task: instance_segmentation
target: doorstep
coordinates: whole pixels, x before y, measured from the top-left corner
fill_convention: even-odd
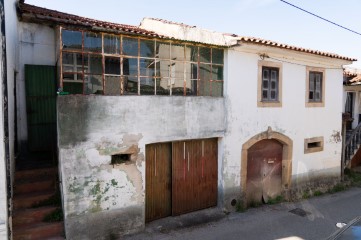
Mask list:
[[[189,213],[178,216],[172,216],[153,221],[146,224],[144,232],[147,233],[153,233],[158,232],[165,233],[174,230],[183,228],[187,228],[218,221],[226,217],[228,215],[223,212],[221,208],[216,207],[210,208]]]

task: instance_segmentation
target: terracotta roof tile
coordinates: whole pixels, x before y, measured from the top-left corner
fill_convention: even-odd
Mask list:
[[[328,57],[340,59],[350,61],[357,61],[357,59],[343,56],[333,53],[326,52],[315,50],[299,47],[286,44],[284,44],[273,41],[257,38],[252,37],[238,36],[239,40],[239,41],[247,43],[252,43],[269,46],[281,48],[284,48],[301,52],[309,53],[323,56]]]
[[[18,3],[18,9],[19,13],[22,18],[28,19],[31,21],[42,21],[56,23],[62,25],[72,25],[85,27],[89,28],[102,28],[103,31],[120,32],[125,32],[152,37],[165,38],[165,37],[154,32],[139,28],[140,27],[135,26],[120,24],[97,20],[83,17],[71,14],[61,12],[44,8],[23,3]]]
[[[61,25],[69,25],[80,26],[97,30],[97,28],[101,28],[102,31],[117,32],[124,32],[158,38],[168,38],[172,39],[172,37],[168,37],[156,33],[156,32],[143,29],[136,26],[127,25],[114,23],[87,18],[61,12],[31,5],[19,2],[18,8],[20,16],[31,21],[45,21],[55,23]],[[273,41],[252,37],[239,36],[235,34],[225,34],[224,35],[235,37],[239,41],[247,43],[251,43],[287,49],[328,57],[350,61],[357,61],[357,59],[343,56],[337,54],[308,49],[280,43]],[[191,28],[196,28],[192,26],[181,23],[177,23],[161,19],[153,18],[155,20],[170,24],[175,24]]]

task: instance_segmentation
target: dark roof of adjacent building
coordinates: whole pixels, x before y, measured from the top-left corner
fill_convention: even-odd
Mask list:
[[[18,3],[18,11],[19,15],[23,20],[27,20],[33,22],[39,22],[57,24],[65,26],[72,26],[76,27],[89,28],[95,30],[109,32],[125,33],[130,34],[141,35],[150,37],[163,38],[168,38],[151,31],[149,31],[135,26],[113,23],[105,21],[101,21],[97,20],[57,11],[44,8],[23,3]]]

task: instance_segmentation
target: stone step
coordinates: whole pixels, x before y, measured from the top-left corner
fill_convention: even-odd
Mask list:
[[[12,224],[13,228],[17,228],[23,226],[30,225],[28,224],[40,223],[43,221],[44,217],[51,213],[58,208],[54,206],[44,206],[46,207],[32,208],[19,210],[14,212],[12,219]]]
[[[13,240],[27,240],[52,239],[57,239],[55,238],[64,239],[59,237],[63,236],[63,222],[57,222],[55,223],[43,223],[33,224],[16,230],[13,234]]]
[[[21,182],[15,183],[14,188],[14,194],[16,195],[26,193],[36,192],[43,191],[47,191],[54,190],[56,187],[55,183],[56,185],[55,179],[39,179],[35,181]]]
[[[53,191],[44,191],[32,193],[27,193],[21,194],[14,196],[13,201],[13,209],[16,210],[24,208],[29,208],[40,202],[48,199],[51,197],[55,194],[55,190],[51,190]]]
[[[58,169],[54,167],[50,167],[52,168],[44,168],[29,170],[16,171],[15,174],[15,183],[19,181],[29,181],[33,179],[42,178],[47,178],[45,177],[52,178],[56,178],[56,177],[58,173]]]

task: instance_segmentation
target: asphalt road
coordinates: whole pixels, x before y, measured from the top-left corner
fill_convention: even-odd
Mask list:
[[[289,240],[302,239],[313,239],[317,240],[326,238],[338,229],[334,225],[338,222],[348,222],[358,216],[361,216],[361,188],[353,188],[346,191],[320,196],[294,203],[284,203],[273,205],[264,205],[257,208],[249,209],[243,213],[232,213],[215,222],[210,222],[190,227],[177,228],[172,230],[162,228],[159,232],[153,223],[152,227],[147,226],[145,232],[135,235],[126,237],[125,239],[133,240],[148,239],[155,239],[159,240],[174,239],[184,240],[193,239],[224,239],[228,240],[249,239],[259,239],[263,240],[274,239],[285,239]],[[295,214],[290,211],[298,208],[302,216]]]

